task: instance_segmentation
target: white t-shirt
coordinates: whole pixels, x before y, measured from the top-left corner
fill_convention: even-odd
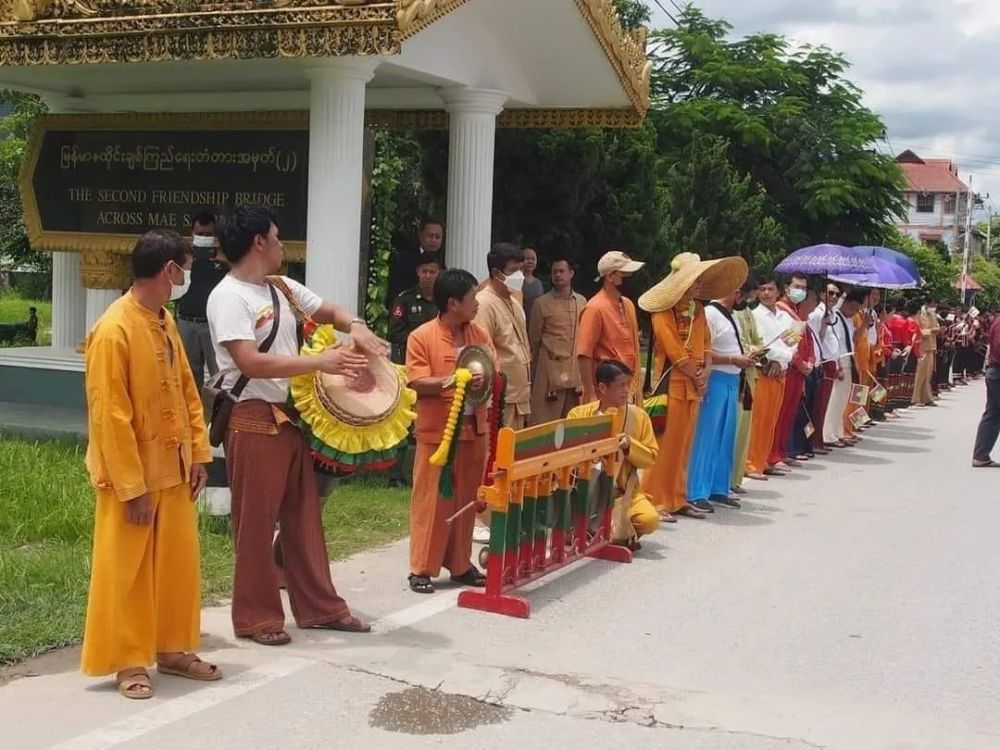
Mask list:
[[[711,348],[713,353],[732,356],[741,354],[742,352],[736,333],[735,322],[731,323],[722,312],[712,305],[706,305],[705,310],[706,319],[712,338]],[[718,364],[713,360],[712,370],[729,374],[739,374],[741,370],[737,366],[729,364]]]
[[[220,372],[226,374],[222,386],[228,389],[234,385],[240,374],[224,343],[239,341],[254,341],[259,348],[271,332],[274,315],[271,293],[267,284],[257,285],[239,281],[230,274],[225,277],[210,294],[207,305],[209,327]],[[294,312],[282,292],[275,289],[280,307],[280,322],[278,334],[267,353],[294,357],[299,353]],[[287,402],[289,385],[287,379],[262,379],[252,378],[240,396],[239,401],[260,400],[279,404]],[[283,277],[300,307],[309,315],[313,315],[322,305],[321,298],[296,281]]]
[[[829,321],[827,309],[824,304],[820,304],[809,316],[808,323],[820,346],[818,361],[822,362],[835,361],[839,358],[839,346],[838,339],[835,329],[836,321],[830,324],[823,330],[823,323],[825,316]],[[822,330],[823,336],[819,337]]]
[[[783,370],[787,370],[794,356],[796,350],[786,344],[778,338],[795,323],[791,316],[779,307],[773,313],[764,304],[760,304],[752,311],[765,345],[769,350],[767,357],[769,361],[778,362]]]

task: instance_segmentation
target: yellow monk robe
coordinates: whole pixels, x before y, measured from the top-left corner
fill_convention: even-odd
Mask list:
[[[201,579],[196,509],[189,484],[192,465],[212,462],[200,397],[174,321],[165,310],[159,316],[138,303],[130,292],[113,303],[88,336],[86,347],[86,388],[89,437],[86,464],[96,495],[93,560],[81,665],[84,673],[97,676],[154,664],[157,652],[194,652],[199,642]],[[152,499],[154,519],[150,526],[137,526],[126,522],[126,502],[148,493]]]
[[[686,305],[652,314],[655,366],[653,383],[657,382],[664,370],[667,360],[673,368],[669,374],[667,422],[659,444],[659,455],[652,469],[644,474],[641,489],[650,496],[656,507],[674,513],[687,506],[686,477],[692,443],[702,397],[693,381],[678,368],[689,360],[697,365],[705,365],[706,353],[711,352],[711,335],[707,325],[703,305],[694,302],[693,313],[690,317]]]
[[[853,338],[854,350],[854,363],[859,383],[870,387],[872,383],[869,372],[873,370],[872,357],[872,347],[868,339],[867,330],[868,323],[864,312],[860,311],[851,318],[855,333]],[[850,419],[850,415],[859,408],[859,405],[848,402],[845,408],[844,417],[844,430],[846,436],[854,436],[857,432]],[[864,408],[870,408],[867,403]]]
[[[635,469],[647,470],[655,464],[659,449],[649,417],[642,408],[628,404],[629,415],[627,420],[623,420],[625,432],[631,439],[630,451],[625,460]],[[638,537],[647,535],[656,530],[659,524],[659,517],[648,495],[640,491],[636,491],[633,496],[630,511],[630,520]],[[590,417],[599,414],[599,401],[574,407],[568,414],[568,418],[577,418]],[[625,490],[629,472],[625,471],[623,466],[616,479],[616,501],[620,499]]]

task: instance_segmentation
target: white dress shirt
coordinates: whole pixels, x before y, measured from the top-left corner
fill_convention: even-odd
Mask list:
[[[717,363],[714,355],[735,356],[743,353],[737,336],[735,319],[732,323],[720,310],[711,305],[706,305],[705,310],[706,319],[712,338],[712,347],[713,357],[712,370],[730,374],[740,374],[740,368],[734,365]]]
[[[777,307],[773,313],[765,305],[760,304],[752,311],[761,334],[765,346],[769,348],[767,360],[780,363],[782,371],[787,370],[795,354],[796,347],[791,347],[777,338],[795,324],[793,318],[784,311]]]
[[[821,353],[817,361],[824,362],[833,361],[839,359],[839,344],[835,329],[836,321],[834,312],[834,321],[823,330],[822,322],[828,314],[826,304],[819,304],[810,315],[808,319],[808,324],[820,345]]]

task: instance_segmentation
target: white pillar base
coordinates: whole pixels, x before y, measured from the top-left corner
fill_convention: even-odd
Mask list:
[[[497,117],[508,97],[504,92],[469,88],[441,89],[440,94],[450,115],[450,138],[449,157],[446,258],[449,267],[467,269],[480,280],[487,277],[486,256],[491,246],[495,141]]]
[[[79,253],[71,252],[53,252],[52,292],[52,348],[73,349],[81,342],[86,334],[87,309],[86,302],[86,291],[81,281],[81,258]]]
[[[86,333],[89,333],[98,320],[113,302],[121,296],[121,290],[86,289]]]
[[[307,229],[306,285],[324,299],[340,304],[353,312],[358,309],[358,286],[360,255],[365,103],[366,86],[375,73],[380,60],[359,58],[340,60],[309,69],[310,87],[310,125]]]

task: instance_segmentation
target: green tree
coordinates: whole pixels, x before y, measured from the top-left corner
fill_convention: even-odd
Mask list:
[[[1000,309],[1000,265],[983,257],[975,257],[972,263],[971,274],[979,284],[983,287],[983,291],[976,294],[976,306],[982,309]]]
[[[784,254],[785,241],[781,226],[767,214],[767,197],[759,187],[751,183],[749,175],[739,175],[727,158],[728,141],[717,136],[695,134],[691,143],[679,160],[668,169],[663,182],[665,197],[664,237],[666,246],[674,251],[687,250],[699,253],[704,259],[736,254],[742,255],[753,267],[772,268]],[[662,266],[656,272],[666,272]]]
[[[876,144],[886,133],[881,119],[861,104],[862,91],[845,78],[847,60],[828,49],[794,45],[779,35],[762,33],[731,41],[727,22],[707,18],[701,11],[689,5],[679,16],[677,26],[652,33],[654,111],[650,113],[659,135],[659,148],[668,158],[684,151],[697,132],[717,135],[729,140],[729,157],[740,174],[746,174],[767,193],[771,215],[784,226],[793,247],[826,240],[851,245],[880,240],[904,207],[902,171],[891,157],[877,153]]]
[[[958,295],[951,286],[958,273],[958,269],[952,264],[944,260],[934,248],[923,244],[893,227],[885,232],[885,246],[903,253],[915,261],[925,284],[920,293],[931,296],[938,300],[948,302],[957,301]]]
[[[618,14],[624,28],[631,29],[641,26],[648,23],[650,19],[650,13],[648,7],[640,0],[613,0],[615,8]]]
[[[18,175],[26,152],[28,139],[37,116],[46,110],[39,98],[29,94],[11,91],[0,91],[0,105],[9,111],[0,118],[0,260],[13,266],[27,266],[43,273],[51,269],[51,256],[46,253],[36,253],[30,249],[25,231],[23,213],[18,186]]]

